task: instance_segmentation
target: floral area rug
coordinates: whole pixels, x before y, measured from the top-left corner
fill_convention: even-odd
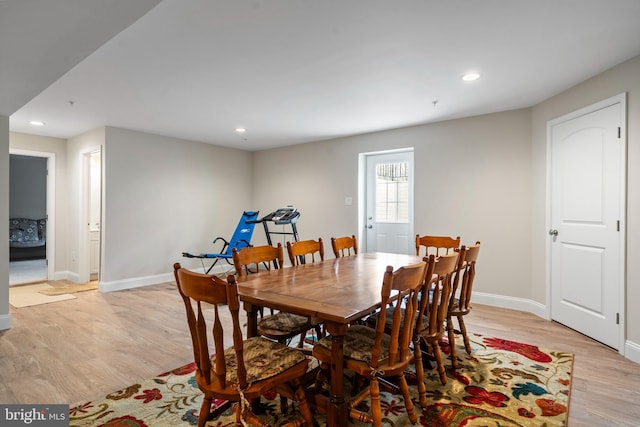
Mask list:
[[[526,344],[476,335],[471,337],[473,352],[468,356],[460,340],[458,344],[459,369],[455,372],[449,369],[447,384],[443,386],[435,369],[426,372],[429,406],[422,410],[417,403],[417,385],[410,386],[418,417],[418,424],[424,426],[546,426],[565,426],[567,422],[574,354],[540,348]],[[202,397],[195,382],[193,363],[108,395],[103,399],[81,403],[70,407],[70,426],[141,427],[171,427],[196,425]],[[402,396],[383,391],[381,395],[383,425],[396,427],[410,425],[405,409]],[[269,393],[262,396],[260,404],[263,413],[259,416],[274,427],[300,415],[295,407],[288,416],[281,415],[279,396]],[[207,427],[225,427],[235,425],[235,415],[228,409],[207,423]],[[319,426],[325,425],[325,417],[318,413],[315,418]],[[216,407],[226,402],[216,401],[212,406]],[[358,422],[351,422],[352,427],[364,425]],[[443,350],[447,355],[449,348],[445,343]]]

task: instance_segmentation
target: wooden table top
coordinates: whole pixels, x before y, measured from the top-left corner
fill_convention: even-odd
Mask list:
[[[238,288],[241,299],[245,302],[311,317],[340,324],[351,323],[376,309],[380,305],[383,276],[386,268],[389,264],[395,269],[405,265],[420,262],[423,258],[411,255],[380,253],[363,253],[352,256],[328,260],[275,270],[265,271],[238,278]]]

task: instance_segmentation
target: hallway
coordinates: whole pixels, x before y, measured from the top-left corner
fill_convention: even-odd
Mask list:
[[[9,275],[9,285],[11,286],[19,284],[30,283],[47,280],[47,266],[45,258],[36,260],[13,261],[9,263],[10,268]]]

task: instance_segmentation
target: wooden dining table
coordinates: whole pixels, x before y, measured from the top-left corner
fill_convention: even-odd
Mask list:
[[[387,266],[392,266],[394,270],[402,266],[419,262],[423,259],[417,256],[385,253],[363,253],[355,255],[291,267],[261,271],[255,274],[238,277],[238,288],[241,300],[247,313],[247,335],[253,336],[257,335],[257,314],[262,306],[310,317],[324,322],[332,340],[332,357],[330,395],[326,409],[327,426],[347,426],[348,418],[348,408],[344,393],[343,360],[343,341],[348,325],[375,311],[381,304],[381,292],[384,272]]]

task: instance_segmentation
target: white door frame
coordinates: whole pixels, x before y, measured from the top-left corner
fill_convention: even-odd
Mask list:
[[[80,213],[80,224],[78,248],[78,279],[79,283],[87,283],[90,279],[90,232],[89,228],[90,214],[90,199],[89,195],[90,185],[90,157],[92,153],[98,152],[102,152],[102,146],[87,147],[80,153],[81,159],[80,201],[79,205]],[[101,199],[102,197],[103,175],[103,169],[101,166]],[[101,260],[102,258],[102,247],[103,243],[101,237],[100,242]],[[103,204],[101,200],[101,218],[102,216],[102,208]],[[100,232],[102,238],[102,226]],[[97,275],[100,277],[100,270]]]
[[[547,144],[546,167],[547,171],[546,178],[547,182],[546,195],[546,228],[544,232],[547,240],[546,249],[546,313],[547,319],[551,321],[551,265],[552,239],[548,232],[554,226],[551,222],[551,158],[552,128],[555,124],[567,121],[584,115],[619,103],[621,107],[620,143],[622,143],[620,163],[623,169],[620,175],[620,236],[619,249],[620,257],[619,264],[620,290],[618,336],[618,352],[624,356],[625,342],[626,277],[625,273],[626,263],[626,205],[627,195],[626,188],[627,166],[627,148],[626,93],[622,93],[554,119],[547,122]]]
[[[55,153],[24,149],[10,148],[10,154],[35,157],[47,158],[46,211],[47,219],[46,238],[47,280],[58,280],[55,276],[55,226],[56,222],[55,215],[55,178],[56,174],[55,159]]]
[[[409,152],[414,153],[414,147],[408,147],[406,148],[368,152],[359,154],[359,160],[358,205],[358,237],[359,245],[364,253],[367,246],[367,233],[366,229],[368,221],[367,220],[367,157],[372,156]],[[412,238],[414,231],[414,162],[410,170],[409,183],[409,190],[408,227],[409,243],[408,254],[412,254],[414,247]]]

